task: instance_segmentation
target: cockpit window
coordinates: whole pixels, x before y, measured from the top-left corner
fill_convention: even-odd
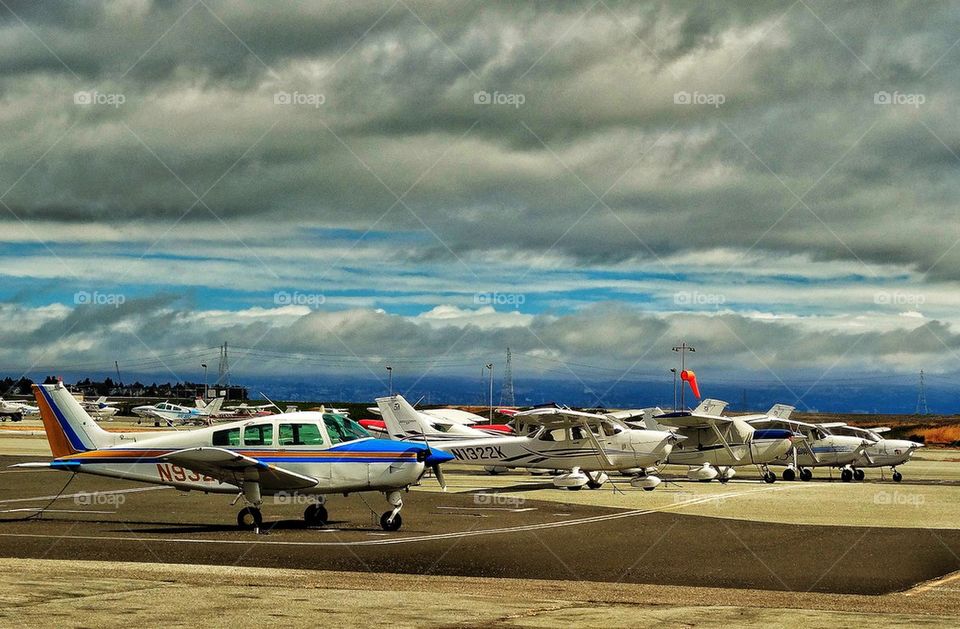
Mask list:
[[[539,440],[546,441],[563,441],[567,440],[566,429],[545,430],[539,435]]]
[[[352,441],[371,437],[359,424],[342,415],[329,413],[324,413],[323,418],[328,433],[333,444]]]

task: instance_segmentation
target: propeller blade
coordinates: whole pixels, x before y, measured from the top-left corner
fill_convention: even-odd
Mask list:
[[[444,478],[440,464],[434,464],[431,469],[433,470],[434,475],[443,491],[446,491],[447,486]]]

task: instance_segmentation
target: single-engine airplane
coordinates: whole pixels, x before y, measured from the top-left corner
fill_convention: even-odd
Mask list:
[[[443,485],[440,464],[455,457],[426,445],[374,439],[352,420],[332,413],[302,412],[251,419],[188,431],[113,433],[102,430],[61,383],[33,386],[47,438],[55,459],[51,462],[23,463],[12,467],[37,467],[97,475],[208,493],[233,494],[246,505],[236,517],[240,528],[253,529],[261,526],[263,495],[306,495],[313,500],[303,513],[307,525],[322,525],[328,519],[324,495],[374,491],[383,492],[392,509],[383,513],[379,521],[383,530],[394,531],[401,527],[402,490],[417,482],[430,467]]]
[[[570,471],[553,478],[553,485],[577,491],[585,485],[593,489],[601,487],[608,479],[607,471],[630,471],[633,476],[630,485],[652,491],[661,482],[658,477],[648,472],[648,468],[657,468],[665,462],[674,444],[684,438],[670,432],[628,428],[619,421],[598,415],[557,408],[541,408],[514,415],[514,420],[521,419],[526,425],[536,421],[541,427],[524,436],[506,436],[439,441],[432,447],[449,452],[461,463],[488,468],[566,469]],[[399,395],[376,399],[391,438],[410,441],[419,439],[402,425],[418,424],[430,440],[434,438],[426,421]]]

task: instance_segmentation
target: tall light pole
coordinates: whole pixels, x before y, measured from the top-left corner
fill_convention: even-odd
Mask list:
[[[670,370],[673,375],[673,405],[672,410],[675,412],[677,408],[677,373],[678,373],[676,368],[671,368]]]
[[[392,397],[393,393],[392,380],[392,374],[393,370],[392,366],[387,365],[386,369],[388,372],[389,391],[389,395]]]
[[[492,424],[493,416],[493,389],[494,367],[494,363],[489,363],[485,365],[485,368],[489,370],[489,423]]]
[[[686,352],[696,352],[695,348],[686,344],[685,341],[681,341],[681,345],[673,347],[672,351],[680,353],[681,365],[680,369],[682,373],[685,369],[685,356]],[[680,401],[681,411],[685,410],[685,405],[684,396],[685,392],[681,381],[680,388]]]
[[[208,400],[208,379],[207,375],[208,371],[208,367],[207,363],[200,363],[204,370],[204,401]]]

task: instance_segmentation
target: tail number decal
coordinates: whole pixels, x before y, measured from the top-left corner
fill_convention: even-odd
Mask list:
[[[450,452],[458,459],[463,460],[502,459],[506,458],[500,447],[496,446],[477,446],[473,447],[450,448]]]
[[[161,481],[176,482],[204,482],[211,483],[216,481],[213,477],[202,475],[193,471],[189,471],[180,466],[167,463],[156,463],[159,476]]]

